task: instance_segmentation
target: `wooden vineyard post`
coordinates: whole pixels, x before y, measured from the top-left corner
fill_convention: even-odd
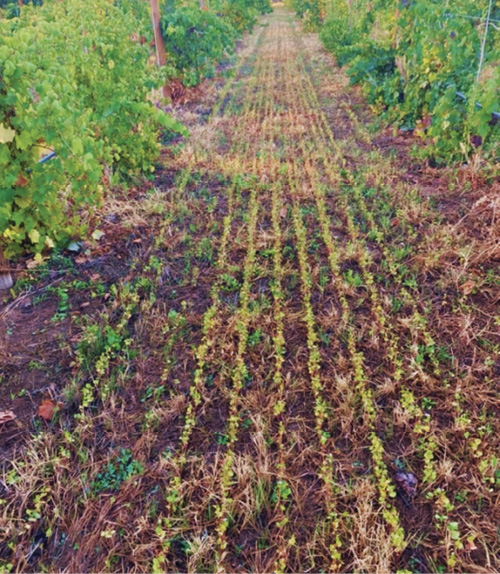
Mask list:
[[[165,47],[161,30],[159,2],[158,0],[150,0],[151,5],[152,17],[157,60],[157,64],[160,66],[164,66],[166,63],[166,54]]]
[[[161,21],[159,4],[159,0],[150,0],[152,17],[152,21],[154,33],[154,37],[156,53],[157,65],[161,67],[166,65],[166,51],[161,29]],[[167,98],[167,86],[163,85],[163,96]]]

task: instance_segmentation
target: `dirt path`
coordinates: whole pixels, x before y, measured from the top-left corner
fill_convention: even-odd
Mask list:
[[[142,191],[134,201],[108,203],[106,221],[119,212],[122,232],[128,223],[127,254],[78,262],[79,277],[88,279],[86,298],[76,314],[60,319],[55,346],[54,326],[40,348],[15,346],[6,328],[3,340],[13,409],[21,372],[34,373],[62,408],[52,423],[27,416],[11,441],[0,487],[0,570],[116,571],[265,572],[344,571],[371,572],[494,571],[500,568],[497,528],[500,517],[498,498],[499,318],[494,308],[499,299],[497,226],[490,203],[495,194],[477,196],[478,187],[490,188],[469,173],[432,171],[410,155],[407,141],[366,131],[364,102],[321,48],[316,36],[303,34],[289,11],[278,8],[245,43],[233,78],[215,95],[211,112],[194,107],[182,117],[192,125],[188,144],[167,146],[157,190]],[[12,305],[4,307],[3,323],[30,331],[36,325]],[[60,312],[60,302],[45,308],[50,315]],[[45,365],[41,348],[56,357]],[[73,279],[67,291],[78,292]]]

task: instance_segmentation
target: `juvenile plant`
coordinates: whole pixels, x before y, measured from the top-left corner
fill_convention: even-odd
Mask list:
[[[111,460],[107,465],[105,470],[97,474],[95,479],[91,485],[93,493],[98,494],[105,491],[118,491],[123,482],[135,476],[139,476],[144,470],[144,466],[133,458],[130,450],[122,448],[116,458]]]

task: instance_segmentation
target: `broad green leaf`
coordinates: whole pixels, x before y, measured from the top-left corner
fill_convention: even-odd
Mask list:
[[[16,205],[23,209],[27,208],[30,205],[31,201],[29,198],[25,197],[16,196],[15,200],[14,200]]]
[[[16,138],[16,144],[18,149],[23,151],[27,149],[32,145],[33,141],[31,134],[27,130],[23,130],[22,132],[17,134],[15,140]]]
[[[79,138],[75,138],[72,143],[72,152],[76,155],[82,155],[83,153],[83,143],[81,139]]]

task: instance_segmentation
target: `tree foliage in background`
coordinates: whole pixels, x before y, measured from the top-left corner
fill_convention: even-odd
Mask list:
[[[216,66],[234,47],[236,32],[229,22],[210,11],[201,10],[199,4],[179,5],[173,2],[169,2],[162,11],[162,26],[167,54],[167,74],[181,80],[185,86],[193,86],[199,84],[203,78],[212,76]]]
[[[187,86],[192,86],[201,82],[203,78],[212,76],[216,66],[234,49],[235,41],[242,33],[251,29],[254,25],[258,16],[271,10],[270,3],[266,0],[215,0],[206,3],[205,9],[201,8],[198,0],[182,3],[172,0],[166,0],[162,6],[162,27],[166,46],[168,63],[167,72],[170,77],[179,79]]]
[[[375,110],[400,126],[426,136],[432,143],[428,150],[437,159],[466,159],[479,145],[486,156],[497,157],[499,145],[499,126],[492,118],[492,111],[500,111],[500,38],[498,24],[489,27],[485,49],[485,62],[480,78],[476,80],[489,0],[457,0],[453,3],[434,0],[329,0],[318,28],[325,47],[336,55],[339,65],[347,65],[352,82],[361,84]],[[310,4],[315,0],[293,0],[299,7],[298,14],[305,8],[311,12]],[[500,19],[500,0],[495,0],[492,19]],[[467,103],[457,99],[457,91],[467,95]],[[322,0],[316,0],[318,13],[322,14]]]
[[[321,27],[325,17],[325,0],[291,0],[290,4],[292,8],[303,21],[305,29],[311,31],[318,31]]]
[[[219,1],[215,0],[214,8],[223,18],[227,19],[236,32],[240,34],[251,29],[254,25],[259,14],[264,14],[271,11],[270,4],[267,0],[227,0]]]

